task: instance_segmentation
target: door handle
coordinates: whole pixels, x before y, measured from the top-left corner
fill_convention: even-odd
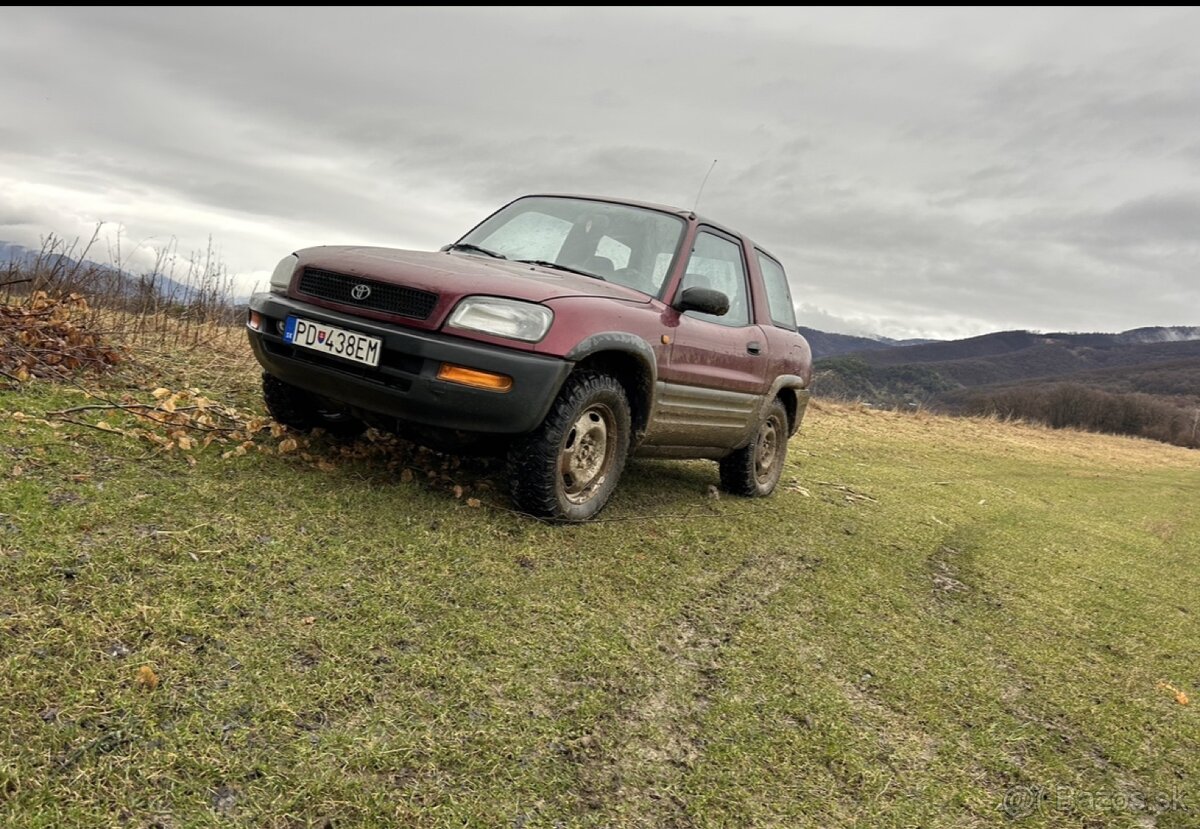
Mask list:
[[[752,341],[747,343],[747,352],[753,355],[758,355],[761,351],[761,344],[757,341]]]

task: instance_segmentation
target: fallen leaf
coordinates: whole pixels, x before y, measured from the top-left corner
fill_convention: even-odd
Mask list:
[[[156,689],[159,683],[159,677],[150,666],[144,665],[138,669],[135,679],[135,684],[140,688],[147,690],[152,690]]]
[[[336,465],[324,459],[318,459],[317,464],[318,469],[325,472],[331,472],[336,470]]]
[[[1186,693],[1167,682],[1163,681],[1159,681],[1157,687],[1162,690],[1165,690],[1173,694],[1176,702],[1181,705],[1188,705],[1190,701]]]
[[[169,389],[162,387],[158,387],[152,392],[152,396],[156,399],[161,399],[170,395],[171,393]]]
[[[455,485],[453,488],[454,497],[457,499],[461,499],[463,495],[464,491],[462,485]]]
[[[191,438],[185,435],[182,435],[177,440],[177,444],[180,449],[186,451],[190,451],[193,447],[193,442]]]
[[[401,481],[406,483],[412,481],[414,477],[412,470],[406,467],[401,473]]]
[[[306,616],[301,618],[301,624],[306,625],[310,625],[314,624],[316,620],[316,616]]]
[[[468,506],[473,508],[477,508],[481,506],[481,500],[477,498],[468,498],[466,502]]]
[[[298,449],[298,442],[293,438],[288,437],[280,442],[278,449],[281,454],[285,454],[293,452]]]

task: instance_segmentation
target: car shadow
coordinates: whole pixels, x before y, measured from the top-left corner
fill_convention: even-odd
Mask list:
[[[306,447],[320,468],[352,464],[376,486],[419,485],[427,492],[439,494],[449,501],[463,502],[473,506],[486,505],[522,515],[509,498],[506,465],[503,457],[437,451],[389,433],[371,430],[354,441],[341,441],[331,436],[314,436]],[[714,499],[719,480],[716,465],[710,461],[634,458],[628,463],[604,517],[614,518],[677,512]]]

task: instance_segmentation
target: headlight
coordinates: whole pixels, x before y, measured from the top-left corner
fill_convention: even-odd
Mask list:
[[[298,258],[294,253],[281,260],[275,268],[270,278],[270,290],[275,293],[286,293],[291,281],[295,268],[298,263]]]
[[[527,302],[491,297],[475,297],[462,299],[450,317],[446,326],[482,332],[495,336],[536,343],[547,333],[553,319],[553,312],[545,306]]]

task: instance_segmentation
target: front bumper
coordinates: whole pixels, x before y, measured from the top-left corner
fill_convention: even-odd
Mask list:
[[[541,423],[573,364],[566,360],[476,343],[449,335],[412,330],[347,315],[274,294],[258,293],[250,299],[250,308],[262,316],[262,330],[247,329],[251,348],[265,370],[279,379],[323,397],[365,411],[395,417],[405,421],[456,430],[506,434],[530,432]],[[379,367],[365,366],[290,345],[283,340],[279,326],[290,314],[382,338],[383,350]],[[435,378],[442,362],[508,375],[514,379],[511,390],[503,393],[465,386]]]

